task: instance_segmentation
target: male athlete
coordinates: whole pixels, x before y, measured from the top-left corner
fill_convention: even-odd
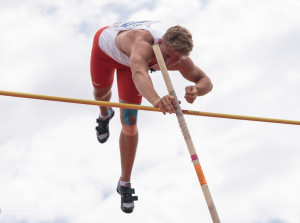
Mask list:
[[[193,46],[192,36],[186,28],[179,26],[175,26],[168,29],[166,33],[162,36],[157,31],[150,27],[153,22],[149,21],[136,21],[132,22],[118,23],[101,29],[95,34],[91,56],[91,75],[94,88],[94,96],[96,100],[105,101],[110,101],[112,93],[111,89],[113,82],[115,69],[117,72],[117,79],[119,99],[121,103],[140,104],[143,96],[156,108],[160,108],[164,114],[169,113],[174,113],[176,105],[174,96],[168,95],[160,97],[155,90],[148,72],[158,70],[159,68],[152,46],[158,43],[168,70],[176,70],[180,72],[184,78],[194,83],[194,85],[185,88],[185,98],[189,103],[193,103],[197,96],[201,96],[206,94],[212,90],[212,84],[209,78],[203,71],[194,64],[189,55],[192,50]],[[116,191],[121,195],[121,210],[126,213],[131,213],[134,208],[134,203],[137,199],[137,196],[131,196],[136,192],[131,187],[130,179],[138,142],[137,115],[137,110],[127,109],[120,108],[120,115],[122,127],[120,136],[121,174]],[[111,108],[100,106],[100,114],[97,120],[98,126],[96,127],[98,142],[105,143],[109,137],[109,121],[114,115],[114,110]]]

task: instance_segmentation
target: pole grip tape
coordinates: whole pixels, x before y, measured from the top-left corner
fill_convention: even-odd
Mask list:
[[[205,177],[200,164],[196,164],[195,166],[194,164],[194,167],[196,171],[197,175],[201,185],[207,184]]]
[[[191,156],[192,161],[197,160],[198,160],[198,158],[197,154],[195,154]]]

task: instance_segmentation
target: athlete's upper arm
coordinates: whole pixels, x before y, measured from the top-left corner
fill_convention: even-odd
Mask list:
[[[152,45],[148,42],[144,40],[137,40],[133,45],[131,50],[130,61],[130,66],[133,73],[136,72],[143,70],[141,71],[147,71],[149,63],[153,57],[154,53],[153,52]]]
[[[178,63],[178,68],[179,72],[183,75],[183,77],[190,81],[195,82],[199,81],[202,78],[208,76],[198,67],[197,67],[191,59],[190,57],[186,57],[182,59],[181,60],[179,64]]]

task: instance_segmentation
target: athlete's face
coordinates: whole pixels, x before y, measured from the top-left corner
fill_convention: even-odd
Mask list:
[[[161,52],[164,59],[165,63],[167,67],[170,67],[178,63],[183,57],[184,56],[178,53],[173,49],[167,45],[163,43],[161,43],[160,46]]]

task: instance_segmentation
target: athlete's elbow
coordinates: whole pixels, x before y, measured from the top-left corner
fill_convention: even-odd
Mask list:
[[[213,87],[213,85],[214,84],[210,83],[210,87],[209,88],[208,93],[212,91]]]
[[[207,88],[207,93],[211,92],[213,88],[213,86],[212,82],[210,78],[206,76],[206,83],[207,87],[206,90]]]
[[[132,78],[134,82],[135,83],[142,80],[143,78],[143,72],[140,70],[135,70],[133,71],[132,72]]]

